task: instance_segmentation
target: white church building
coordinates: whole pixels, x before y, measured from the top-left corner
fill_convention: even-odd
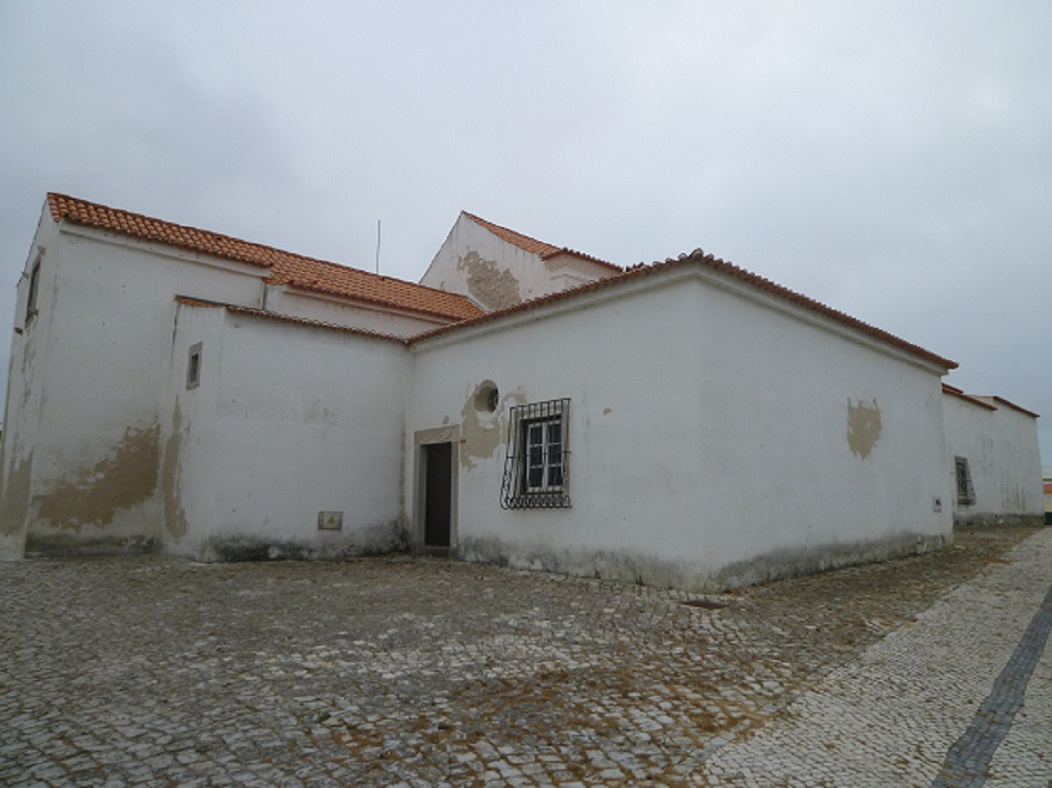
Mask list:
[[[629,270],[462,213],[418,285],[57,194],[48,195],[18,291],[0,466],[0,552],[2,556],[153,550],[200,560],[333,558],[410,548],[515,566],[698,590],[738,585],[936,548],[951,539],[954,520],[1042,520],[1043,506],[1035,416],[1002,400],[973,398],[941,383],[954,362],[700,251]],[[993,418],[956,413],[958,402]],[[967,460],[968,481],[962,489],[960,459]]]

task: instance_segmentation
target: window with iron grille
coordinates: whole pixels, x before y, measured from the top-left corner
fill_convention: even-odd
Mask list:
[[[32,267],[29,279],[27,299],[27,304],[25,321],[28,323],[37,313],[37,303],[39,288],[39,281],[41,265],[41,259],[38,255]]]
[[[570,508],[569,486],[569,453],[567,448],[569,399],[559,399],[512,407],[509,414],[508,446],[502,487],[501,504],[504,509],[555,508]]]
[[[955,459],[955,472],[958,504],[963,505],[973,505],[976,501],[975,493],[970,474],[969,464],[967,458],[957,456]]]

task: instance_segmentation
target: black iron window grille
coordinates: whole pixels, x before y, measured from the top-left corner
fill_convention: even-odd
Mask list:
[[[35,261],[32,267],[29,279],[27,299],[27,304],[25,321],[27,322],[37,315],[37,301],[38,297],[41,262],[40,256],[38,256]]]
[[[502,485],[501,506],[506,509],[554,508],[567,508],[571,506],[569,491],[569,452],[567,447],[568,429],[569,399],[559,399],[512,407],[509,414],[509,429],[506,460]]]
[[[955,473],[958,505],[974,505],[976,502],[976,496],[970,473],[969,463],[967,458],[957,456],[955,459]]]

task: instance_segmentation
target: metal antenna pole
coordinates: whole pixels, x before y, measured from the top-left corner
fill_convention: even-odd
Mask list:
[[[381,220],[378,219],[377,224],[377,236],[376,259],[376,273],[380,274],[380,261],[381,239]]]

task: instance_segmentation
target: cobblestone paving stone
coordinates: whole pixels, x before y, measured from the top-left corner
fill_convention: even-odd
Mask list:
[[[939,776],[933,783],[933,788],[943,788],[950,785],[982,785],[985,781],[989,764],[997,750],[1008,734],[1016,716],[1023,706],[1027,685],[1046,647],[1052,623],[1052,584],[1048,593],[1016,648],[994,683],[993,689],[981,705],[968,729],[951,747]]]
[[[678,592],[404,556],[331,563],[199,564],[158,557],[29,560],[0,566],[0,785],[366,785],[867,784],[860,776],[891,773],[893,784],[929,784],[1019,642],[1048,587],[1030,589],[1034,564],[1052,565],[1052,529],[1001,528],[960,532],[957,544],[939,553],[706,597],[718,609],[684,605],[699,598]],[[1035,664],[1024,703],[988,770],[1010,784],[1028,785],[1046,766],[1034,750],[1049,751],[1050,672],[1047,655]],[[757,761],[737,757],[748,749],[795,728],[806,734]],[[813,745],[826,757],[797,770],[794,757]],[[909,633],[932,629],[918,657]],[[831,714],[839,740],[815,732]],[[833,696],[853,682],[868,688],[869,694]],[[850,725],[862,726],[861,744],[848,737]],[[934,711],[912,716],[927,703]]]
[[[1052,610],[1052,529],[1045,530],[1010,552],[979,577],[950,591],[911,625],[901,627],[867,649],[859,658],[839,667],[791,703],[783,721],[722,749],[703,766],[707,782],[735,785],[764,784],[899,785],[968,786],[979,785],[1046,786],[1052,783],[1052,704],[1049,697],[1047,639]],[[1011,742],[1010,758],[991,761],[1006,735]],[[1037,724],[1012,725],[1017,712]]]

